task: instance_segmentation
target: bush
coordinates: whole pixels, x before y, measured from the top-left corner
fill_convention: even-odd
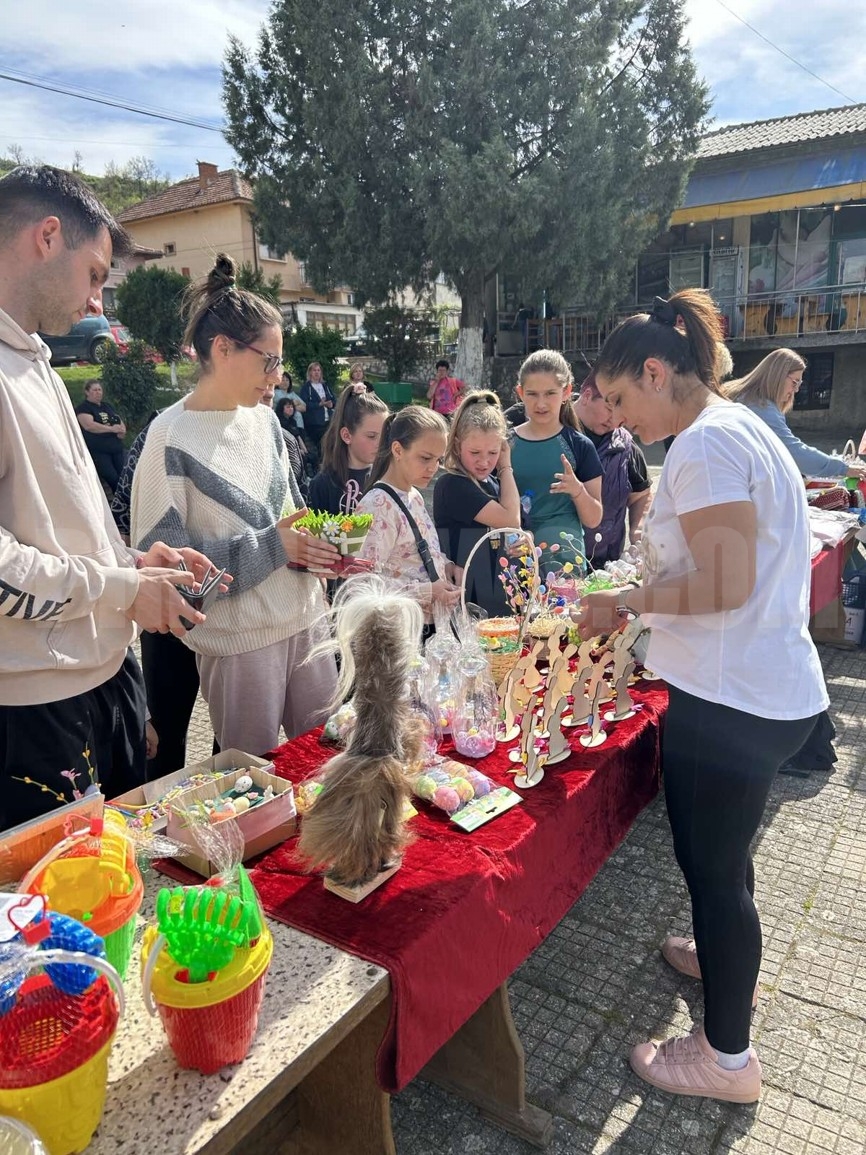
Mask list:
[[[140,427],[156,406],[156,396],[160,381],[156,365],[148,358],[145,343],[139,340],[132,340],[129,345],[127,354],[121,358],[113,341],[108,345],[102,367],[102,381],[106,397],[118,409],[129,430]]]
[[[308,365],[316,360],[321,364],[324,380],[334,388],[336,384],[341,370],[337,360],[345,356],[345,347],[342,335],[335,329],[326,328],[322,330],[309,326],[299,326],[284,331],[284,358],[290,365],[293,379],[298,386],[306,380]]]
[[[169,362],[180,360],[184,328],[180,303],[190,279],[174,270],[153,265],[141,265],[130,272],[118,287],[116,295],[117,314],[120,321],[129,328],[133,336],[146,342],[154,348]]]

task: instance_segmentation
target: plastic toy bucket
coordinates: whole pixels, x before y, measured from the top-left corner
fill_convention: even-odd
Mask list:
[[[51,1155],[68,1155],[85,1150],[102,1117],[107,1086],[109,1053],[120,1015],[110,984],[100,977],[83,996],[61,996],[45,974],[27,979],[19,992],[17,1003],[0,1021],[0,1113],[16,1118],[37,1132]]]
[[[51,909],[81,921],[104,940],[107,959],[124,979],[132,954],[135,929],[135,917],[143,900],[143,881],[135,860],[134,846],[127,836],[123,817],[106,809],[103,830],[99,840],[100,853],[93,853],[94,841],[85,830],[67,840],[62,853],[49,852],[23,880],[20,889],[36,894],[45,894]]]
[[[145,932],[142,953],[146,1005],[151,993],[179,1066],[198,1070],[203,1074],[212,1074],[229,1064],[240,1062],[246,1057],[256,1032],[267,972],[273,952],[273,939],[267,927],[248,949],[238,949],[234,960],[208,982],[191,984],[178,977],[181,972],[165,950],[161,948],[150,975],[147,963],[151,952],[162,940],[152,926]]]

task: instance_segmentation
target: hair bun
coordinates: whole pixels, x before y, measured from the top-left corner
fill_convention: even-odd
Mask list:
[[[206,291],[210,295],[233,288],[236,282],[236,266],[234,261],[228,254],[219,253],[214,266],[208,275],[206,286]]]

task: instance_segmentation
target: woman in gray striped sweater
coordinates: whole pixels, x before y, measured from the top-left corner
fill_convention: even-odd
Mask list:
[[[337,549],[292,527],[304,506],[288,461],[279,423],[270,409],[258,403],[282,377],[282,317],[276,308],[256,294],[236,288],[234,261],[221,253],[205,284],[193,289],[187,303],[190,315],[185,342],[195,347],[202,373],[194,392],[162,413],[152,424],[133,481],[131,539],[138,544],[157,540],[207,543],[208,557],[235,576],[231,588],[208,609],[207,621],[183,637],[196,654],[203,694],[219,744],[259,755],[278,744],[280,724],[290,738],[323,720],[337,682],[334,659],[325,655],[306,661],[323,628],[319,620],[325,609],[320,581],[304,567],[326,568],[338,558]]]

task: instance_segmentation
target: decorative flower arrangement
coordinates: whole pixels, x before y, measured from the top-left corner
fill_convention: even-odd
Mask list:
[[[295,528],[304,528],[313,536],[318,537],[336,546],[343,555],[357,553],[374,518],[369,514],[344,514],[334,515],[328,512],[316,511],[309,511],[304,516],[294,523]]]

